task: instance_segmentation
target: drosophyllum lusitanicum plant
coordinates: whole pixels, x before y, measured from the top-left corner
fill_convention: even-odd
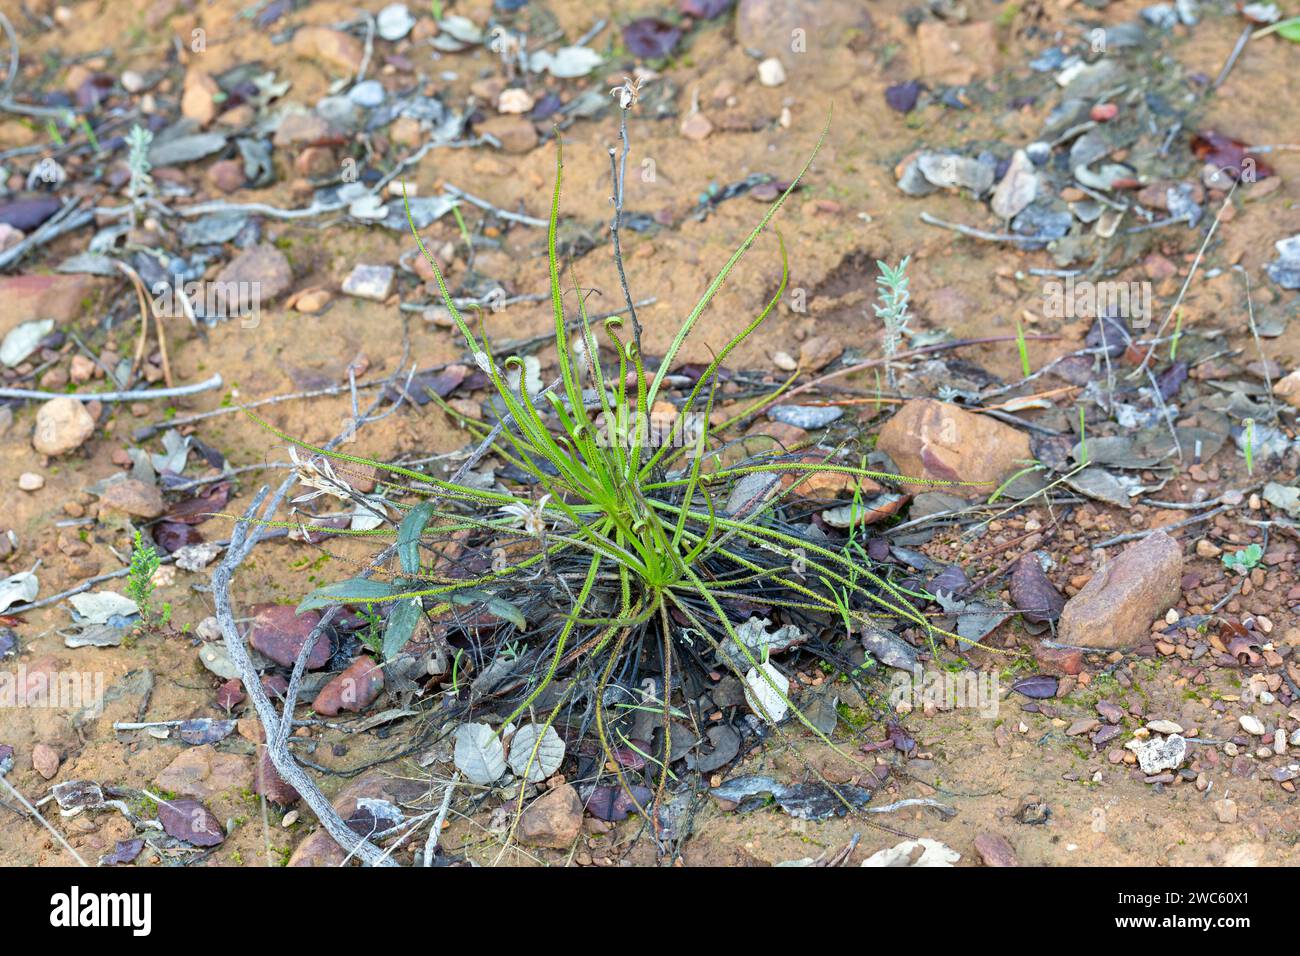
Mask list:
[[[709,720],[695,705],[710,671],[736,674],[756,720],[741,722],[749,734],[789,718],[846,756],[790,697],[789,667],[774,662],[764,615],[774,617],[847,671],[826,638],[889,621],[941,635],[865,553],[814,529],[793,493],[815,475],[913,482],[844,463],[841,447],[776,449],[735,462],[724,437],[772,395],[716,424],[719,373],[730,354],[766,320],[784,293],[789,270],[780,233],[772,239],[781,267],[781,284],[762,310],[722,345],[692,387],[672,395],[679,419],[700,424],[669,442],[649,428],[650,408],[669,396],[668,373],[723,283],[807,173],[821,142],[798,175],[719,270],[657,361],[649,364],[637,346],[640,329],[613,316],[594,327],[573,269],[560,261],[556,240],[564,165],[557,133],[556,176],[546,239],[558,371],[550,387],[529,391],[519,355],[498,355],[461,312],[413,222],[410,230],[434,274],[443,302],[470,355],[490,380],[502,416],[495,424],[467,418],[430,393],[516,480],[491,484],[449,481],[393,464],[318,448],[276,430],[278,436],[325,460],[324,471],[360,466],[379,470],[378,493],[402,518],[362,534],[396,540],[396,564],[368,579],[354,578],[318,588],[301,603],[304,609],[340,604],[363,606],[383,619],[380,651],[386,660],[442,654],[453,659],[456,673],[441,678],[442,719],[469,713],[502,732],[526,716],[544,730],[559,720],[573,738],[591,729],[632,804],[659,833],[657,808],[678,770],[664,765],[666,727],[683,725],[700,740]],[[630,738],[630,726],[649,709],[658,725],[656,744]],[[622,87],[620,137],[627,158],[626,119],[636,88]],[[615,196],[621,197],[621,168],[611,151]],[[465,675],[490,673],[483,690]],[[623,205],[616,199],[614,238]]]

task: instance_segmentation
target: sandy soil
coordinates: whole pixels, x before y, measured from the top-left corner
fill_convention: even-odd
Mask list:
[[[904,118],[884,106],[883,91],[924,67],[898,0],[870,4],[873,31],[850,44],[812,32],[812,49],[785,87],[763,88],[725,21],[700,27],[657,85],[631,124],[634,166],[653,161],[654,181],[629,177],[626,208],[671,222],[624,239],[633,294],[657,298],[641,311],[648,353],[660,355],[714,272],[761,215],[762,205],[744,197],[719,204],[703,222],[689,218],[702,192],[758,172],[789,178],[807,158],[834,107],[826,147],[778,222],[790,253],[791,289],[807,291],[807,313],[784,306],[734,357],[734,366],[766,368],[811,335],[831,335],[870,358],[880,350],[869,308],[875,259],[911,255],[915,311],[922,331],[945,329],[957,338],[1014,335],[1016,319],[1035,314],[1028,354],[1035,367],[1080,346],[1088,324],[1042,317],[1042,281],[1017,270],[1051,264],[1049,255],[1013,252],[922,224],[918,212],[989,228],[977,206],[954,194],[907,200],[896,189],[894,167],[916,149],[1033,139],[1042,108],[1007,109],[1001,89],[1033,80],[1025,65],[1055,29],[1069,29],[1092,11],[1032,3],[1006,23],[1002,4],[969,0],[972,21],[999,22],[997,58],[1009,71],[972,94],[972,110],[932,108]],[[1090,659],[1071,693],[1047,702],[1052,712],[1025,712],[1026,698],[1008,696],[994,721],[957,711],[907,718],[924,760],[901,763],[874,803],[928,795],[958,810],[949,821],[926,809],[816,823],[792,820],[774,808],[738,815],[705,800],[683,852],[686,864],[758,865],[819,855],[863,834],[852,862],[901,838],[871,823],[941,840],[977,862],[972,840],[983,832],[1003,833],[1024,864],[1298,863],[1296,796],[1257,776],[1241,780],[1214,747],[1194,748],[1188,765],[1214,783],[1207,793],[1188,782],[1153,787],[1064,729],[1103,698],[1199,729],[1204,738],[1233,736],[1212,704],[1241,695],[1241,674],[1211,668],[1204,683],[1190,681],[1178,655],[1113,660]],[[3,520],[23,544],[2,566],[10,574],[41,560],[42,597],[118,567],[130,544],[124,532],[93,524],[77,549],[78,528],[59,525],[94,505],[85,487],[121,469],[112,456],[129,445],[132,429],[164,418],[344,381],[349,363],[362,360],[370,377],[393,372],[408,342],[411,359],[433,364],[461,357],[453,333],[394,306],[338,296],[323,314],[306,315],[273,305],[253,330],[229,322],[198,334],[179,321],[169,324],[172,368],[179,382],[221,373],[227,387],[203,397],[110,410],[96,436],[73,456],[48,464],[27,443],[35,408],[18,409],[0,456]],[[158,596],[172,606],[172,630],[115,648],[69,650],[58,633],[68,613],[57,605],[22,616],[19,663],[102,670],[110,697],[103,717],[78,726],[66,712],[8,711],[0,738],[19,754],[10,781],[34,798],[49,786],[31,768],[32,745],[45,741],[64,755],[55,782],[83,777],[140,789],[177,755],[178,743],[111,729],[113,722],[218,716],[214,677],[198,665],[192,628],[213,611],[204,576],[181,573]],[[259,60],[294,83],[288,97],[308,104],[326,93],[331,74],[273,44],[272,34],[238,18],[243,0],[198,5],[105,0],[73,4],[74,17],[55,32],[23,31],[23,57],[57,85],[74,58],[113,72],[164,68],[172,36],[206,29],[208,71]],[[1292,142],[1300,84],[1293,47],[1259,42],[1188,125],[1220,128],[1251,144]],[[619,285],[606,248],[611,124],[583,120],[565,129],[565,212],[574,236],[589,236],[595,247],[574,262],[580,278],[615,309]],[[485,150],[440,150],[421,162],[411,178],[424,194],[450,182],[503,207],[545,217],[557,155],[550,141],[518,157]],[[356,262],[395,262],[414,243],[384,230],[265,221],[265,234],[292,262],[295,289],[338,284]],[[1258,275],[1276,239],[1300,230],[1300,152],[1271,156],[1281,184],[1256,200],[1247,193],[1212,254],[1215,266],[1239,263]],[[652,862],[653,854],[632,823],[584,837],[573,854],[498,846],[485,809],[454,816],[443,846],[481,862]],[[238,577],[240,602],[293,601],[316,583],[337,579],[366,549],[337,547],[329,557],[303,543],[265,544]],[[233,788],[206,801],[220,820],[238,823],[210,864],[279,864],[313,827],[308,812],[286,829],[246,789]],[[780,279],[776,242],[770,234],[762,238],[711,307],[684,358],[704,359],[759,310]],[[466,437],[431,405],[389,417],[363,433],[364,453],[383,459],[455,452]],[[475,269],[516,295],[546,291],[544,233],[515,227],[477,254]],[[342,772],[406,751],[421,729],[408,722],[378,735],[314,731],[313,761]],[[1239,288],[1223,275],[1194,283],[1185,301],[1186,324],[1224,327],[1234,348],[1249,344]],[[205,421],[195,434],[238,466],[286,462],[281,444],[238,414]],[[1212,17],[1168,50],[1186,72],[1215,76],[1239,34],[1239,21]],[[350,412],[346,396],[270,405],[268,421],[311,442],[332,438]],[[48,834],[14,812],[0,812],[0,864],[31,865],[67,862]],[[83,856],[93,860],[130,833],[125,819],[107,812],[54,821]],[[1184,269],[1195,249],[1185,229],[1146,233],[1120,279],[1142,278],[1144,255],[1158,252]],[[457,78],[432,84],[448,102],[462,102],[492,59],[482,51],[420,66],[423,71],[456,70]],[[556,0],[546,5],[567,36],[578,36],[598,17],[627,18],[626,4]],[[544,303],[485,316],[492,337],[516,338],[545,332],[551,319]],[[105,330],[94,308],[73,323],[87,341],[129,355],[137,329],[133,322]],[[1032,668],[1032,638],[1008,626],[989,660],[1010,676]],[[1279,634],[1295,635],[1296,619],[1282,596],[1297,564],[1293,547],[1274,590],[1256,592]],[[1019,374],[1014,343],[965,349],[961,357],[1001,377]],[[1128,517],[1096,506],[1073,548],[1126,529]],[[685,140],[677,128],[696,94],[717,128],[704,143]],[[801,762],[778,748],[733,770],[797,776]],[[319,2],[291,15],[294,25],[346,21],[355,4]],[[1300,364],[1300,336],[1265,340],[1264,351],[1286,370]],[[45,270],[85,246],[81,233],[56,242],[26,269]],[[296,205],[290,184],[240,191],[230,200]],[[283,471],[241,476],[227,511],[240,512],[263,480],[278,480]],[[1182,496],[1203,485],[1211,496],[1247,480],[1227,463],[1218,483],[1175,479]],[[845,780],[857,773],[809,739],[802,742],[810,759]],[[427,781],[421,761],[410,756],[386,764],[384,773]],[[449,216],[425,233],[431,249],[459,240]],[[1040,801],[1052,809],[1042,826],[1017,822],[1021,806]],[[1114,2],[1103,13],[1108,24],[1136,16],[1142,2]],[[849,735],[839,731],[848,750],[884,735],[874,724]],[[1212,804],[1227,795],[1238,805],[1237,822],[1221,823]],[[36,494],[15,491],[23,472],[40,472],[47,482]],[[490,3],[455,3],[455,11],[484,23]],[[1264,284],[1255,290],[1256,309],[1275,307],[1280,293]],[[0,125],[0,148],[25,141],[10,119]],[[221,748],[249,756],[255,745],[236,735]],[[1218,575],[1218,561],[1194,558],[1189,569]],[[1003,539],[1022,533],[1024,514],[1007,521]],[[321,787],[333,794],[347,779],[326,775]],[[971,577],[1000,563],[996,555],[975,564]],[[123,283],[101,294],[129,296]],[[201,163],[186,174],[201,186]]]

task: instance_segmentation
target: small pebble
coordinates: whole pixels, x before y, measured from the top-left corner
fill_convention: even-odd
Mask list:
[[[758,69],[759,79],[763,86],[774,87],[784,84],[787,78],[785,68],[779,59],[773,57],[760,62]]]
[[[498,100],[497,107],[499,113],[506,114],[522,114],[530,112],[535,107],[535,99],[526,89],[512,88],[502,92]]]
[[[24,472],[19,476],[18,483],[20,489],[29,492],[33,492],[41,489],[45,484],[45,478],[40,474],[29,472]]]
[[[1238,818],[1238,810],[1235,801],[1225,798],[1215,802],[1214,807],[1217,819],[1222,823],[1229,824],[1236,823]]]
[[[384,40],[393,42],[403,39],[415,25],[415,20],[406,4],[400,3],[393,3],[383,8],[379,13],[376,19],[377,31]]]
[[[768,415],[773,420],[808,430],[813,430],[825,427],[843,416],[844,410],[838,406],[814,406],[778,405],[769,410]]]
[[[706,139],[713,131],[713,124],[704,114],[697,112],[692,112],[685,117],[680,126],[680,133],[685,138],[697,142]]]
[[[342,285],[342,290],[345,294],[377,301],[384,301],[391,293],[394,281],[394,270],[392,266],[359,264],[352,271]]]
[[[1146,725],[1149,730],[1157,733],[1168,734],[1182,734],[1184,731],[1183,727],[1175,722],[1167,720],[1155,720],[1150,722]]]

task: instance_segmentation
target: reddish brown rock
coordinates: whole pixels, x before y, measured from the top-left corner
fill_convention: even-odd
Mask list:
[[[236,678],[223,683],[217,690],[217,706],[228,711],[242,703],[246,698],[242,686],[242,682]]]
[[[250,643],[258,651],[277,663],[286,666],[293,666],[308,636],[320,619],[321,614],[313,609],[298,615],[293,605],[261,604],[250,608],[254,616],[250,636]],[[330,657],[330,643],[328,634],[322,634],[317,640],[308,658],[307,668],[313,670],[324,666]]]
[[[1020,864],[1011,845],[1003,836],[989,831],[978,835],[974,841],[974,846],[986,866],[995,867],[1018,867]]]
[[[354,75],[358,72],[364,55],[363,47],[360,41],[348,34],[320,26],[301,27],[294,35],[291,45],[292,52],[302,58],[323,64],[345,74]]]
[[[80,315],[87,302],[93,300],[102,281],[88,275],[72,274],[32,275],[0,276],[0,301],[5,305],[0,311],[0,341],[18,324],[34,319],[54,319],[58,325]]]
[[[273,137],[273,144],[277,147],[289,147],[314,144],[335,135],[328,122],[322,117],[314,113],[303,110],[295,110],[284,113]]]
[[[138,479],[127,479],[113,483],[106,487],[100,498],[100,512],[118,512],[137,517],[148,519],[156,518],[162,514],[164,507],[161,491],[155,486],[146,484]]]
[[[235,754],[219,752],[211,744],[186,748],[162,771],[153,780],[158,788],[202,800],[226,791],[247,786],[252,774],[251,762],[248,758]]]
[[[292,271],[287,259],[281,251],[274,246],[264,243],[252,247],[239,254],[222,269],[215,281],[219,283],[236,283],[241,285],[230,298],[232,302],[239,305],[268,302],[286,291],[292,282]]]
[[[1118,649],[1134,646],[1149,636],[1151,623],[1180,600],[1183,557],[1181,546],[1162,529],[1131,545],[1101,568],[1081,591],[1067,602],[1059,621],[1060,643],[1091,648]]]
[[[237,159],[215,161],[207,172],[207,178],[216,188],[225,193],[229,194],[243,187],[246,181],[242,161]]]
[[[55,748],[45,743],[38,743],[33,747],[32,760],[34,769],[46,780],[52,779],[58,772],[61,762],[60,754]]]
[[[296,789],[282,778],[276,769],[265,746],[259,746],[259,758],[254,780],[253,791],[273,803],[283,806],[290,806],[301,798]]]
[[[528,845],[561,849],[568,848],[581,832],[583,812],[582,802],[576,790],[570,784],[565,784],[548,792],[529,805],[522,814],[517,831],[517,836],[521,842]]]
[[[925,399],[908,401],[881,429],[877,447],[891,458],[905,477],[980,483],[973,485],[931,486],[911,485],[909,490],[941,490],[966,497],[986,497],[1006,478],[1024,466],[1032,458],[1027,436],[1013,427],[986,416],[967,411],[952,404]]]
[[[810,471],[806,472],[792,472],[781,474],[780,481],[783,489],[795,488],[791,494],[794,499],[827,502],[840,498],[851,498],[856,487],[865,495],[873,495],[884,491],[884,487],[870,478],[835,472]],[[830,460],[824,455],[803,455],[797,462],[810,466],[837,463]]]
[[[326,178],[337,173],[339,168],[333,150],[326,146],[309,146],[296,157],[294,164],[296,172],[301,176],[316,179]]]
[[[384,678],[381,666],[363,655],[357,659],[346,669],[337,675],[320,691],[312,705],[315,712],[323,716],[335,716],[342,710],[358,712],[373,703],[383,689]]]
[[[356,812],[359,799],[366,798],[381,799],[400,804],[418,799],[425,793],[425,785],[417,781],[372,775],[363,777],[347,786],[333,801],[334,810],[347,822]],[[325,831],[321,830],[310,835],[299,844],[288,863],[289,867],[314,866],[339,866],[344,862],[346,854]]]
[[[840,358],[844,350],[843,344],[835,338],[827,336],[815,336],[804,341],[800,348],[799,364],[805,371],[812,372],[818,371]]]
[[[1084,660],[1082,651],[1068,648],[1050,648],[1040,645],[1036,645],[1033,652],[1036,660],[1044,672],[1057,675],[1076,676],[1082,671]]]

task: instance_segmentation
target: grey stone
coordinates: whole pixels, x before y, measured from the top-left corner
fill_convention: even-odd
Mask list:
[[[768,412],[768,416],[775,421],[809,430],[815,430],[826,426],[842,417],[843,409],[837,406],[817,406],[777,405]]]
[[[388,298],[392,291],[394,280],[394,270],[392,266],[358,264],[352,271],[342,285],[342,291],[346,294],[361,298],[382,301]]]
[[[1186,757],[1187,745],[1186,740],[1180,735],[1171,735],[1167,737],[1153,737],[1132,747],[1136,754],[1141,770],[1149,776],[1158,774],[1164,771],[1178,769]]]

